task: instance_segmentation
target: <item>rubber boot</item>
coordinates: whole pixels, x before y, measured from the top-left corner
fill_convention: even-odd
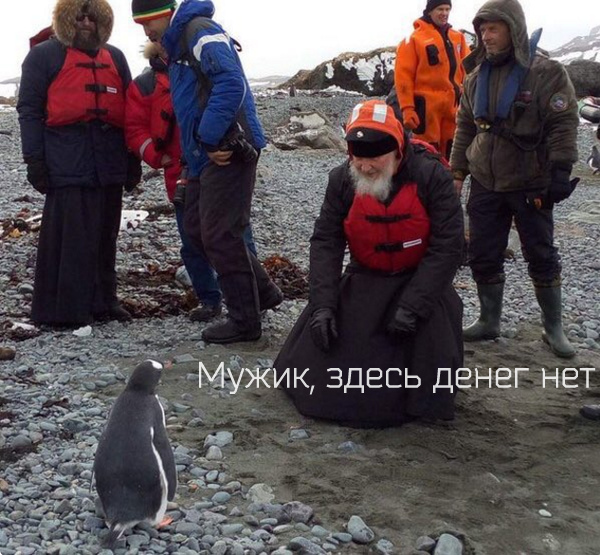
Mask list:
[[[542,322],[544,327],[543,338],[557,356],[563,358],[572,358],[575,354],[575,350],[564,333],[562,325],[562,299],[560,286],[555,286],[551,287],[535,287],[536,297],[542,311]]]
[[[259,299],[259,307],[261,312],[274,308],[283,302],[283,293],[271,279],[255,255],[249,252],[249,255],[257,286]]]
[[[500,317],[501,317],[504,282],[499,283],[487,284],[477,284],[478,295],[480,302],[480,315],[478,320],[463,330],[463,340],[467,342],[474,341],[496,339],[500,334]]]
[[[252,273],[236,273],[218,277],[219,284],[223,293],[228,310],[228,317],[224,322],[211,325],[203,330],[202,337],[206,342],[212,343],[225,344],[237,342],[254,341],[258,340],[262,334],[256,281]]]

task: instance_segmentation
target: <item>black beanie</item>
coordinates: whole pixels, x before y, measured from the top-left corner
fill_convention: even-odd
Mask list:
[[[175,0],[132,0],[132,13],[134,21],[142,24],[146,21],[163,17],[168,16],[171,11],[175,9],[176,4]]]
[[[452,8],[452,4],[451,0],[428,0],[427,3],[424,13],[425,15],[429,14],[432,10],[442,5],[448,5]]]

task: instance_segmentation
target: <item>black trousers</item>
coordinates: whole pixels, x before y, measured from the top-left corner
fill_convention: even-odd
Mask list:
[[[38,324],[61,325],[80,325],[90,323],[95,315],[102,314],[118,302],[116,293],[117,281],[115,266],[117,242],[121,217],[122,185],[102,187],[69,187],[50,189],[46,196],[38,244],[34,289],[32,305],[32,320]]]
[[[184,218],[184,228],[194,246],[204,253],[220,277],[235,273],[252,273],[252,265],[243,235],[250,221],[251,201],[254,189],[257,162],[244,162],[234,159],[228,166],[221,166],[211,163],[203,170],[199,180],[190,180],[186,188],[186,194]]]
[[[513,218],[518,232],[524,257],[528,264],[529,275],[535,283],[542,285],[552,283],[560,278],[561,267],[558,250],[553,243],[553,217],[551,209],[538,209],[527,203],[526,193],[522,191],[506,192],[496,192],[488,190],[472,178],[470,194],[467,205],[467,211],[469,218],[469,263],[476,283],[492,283],[504,281],[504,255]]]

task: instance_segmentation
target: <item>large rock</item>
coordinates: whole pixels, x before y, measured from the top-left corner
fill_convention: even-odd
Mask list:
[[[334,59],[323,63],[312,70],[302,70],[280,87],[289,88],[293,86],[297,89],[323,90],[332,87],[338,87],[347,91],[354,91],[369,96],[384,96],[388,94],[393,85],[393,72],[396,55],[396,47],[385,47],[365,53],[343,53]]]
[[[594,96],[596,97],[600,96],[600,63],[587,60],[576,60],[565,66],[568,73],[575,88],[578,97]]]
[[[300,148],[317,149],[330,149],[346,151],[346,144],[341,135],[341,131],[336,130],[326,116],[315,111],[313,112],[305,112],[292,115],[286,125],[277,128],[274,136],[271,140],[274,146],[282,150],[295,150]]]

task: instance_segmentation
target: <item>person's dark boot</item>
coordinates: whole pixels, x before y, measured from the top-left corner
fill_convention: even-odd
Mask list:
[[[189,319],[194,322],[207,322],[221,315],[222,310],[222,306],[220,303],[216,305],[201,304],[197,307],[190,311],[189,315]]]
[[[463,330],[463,340],[467,342],[474,341],[496,339],[500,334],[500,320],[502,309],[504,282],[499,283],[487,284],[477,284],[478,295],[480,303],[480,314],[479,319]]]
[[[259,261],[253,254],[249,252],[249,255],[256,281],[259,299],[259,308],[261,312],[274,308],[282,303],[284,298],[283,293],[271,279]]]
[[[562,298],[560,286],[546,287],[536,287],[535,288],[536,297],[542,311],[542,322],[544,327],[543,338],[557,356],[563,358],[572,358],[575,354],[575,350],[564,333],[562,325]]]
[[[204,329],[202,333],[203,340],[210,343],[225,344],[237,342],[255,341],[259,339],[262,333],[256,282],[253,273],[236,273],[218,277],[228,310],[228,317],[224,322],[212,325]]]
[[[116,320],[122,322],[129,321],[133,319],[131,313],[124,308],[118,302],[111,305],[108,310],[108,320]]]

